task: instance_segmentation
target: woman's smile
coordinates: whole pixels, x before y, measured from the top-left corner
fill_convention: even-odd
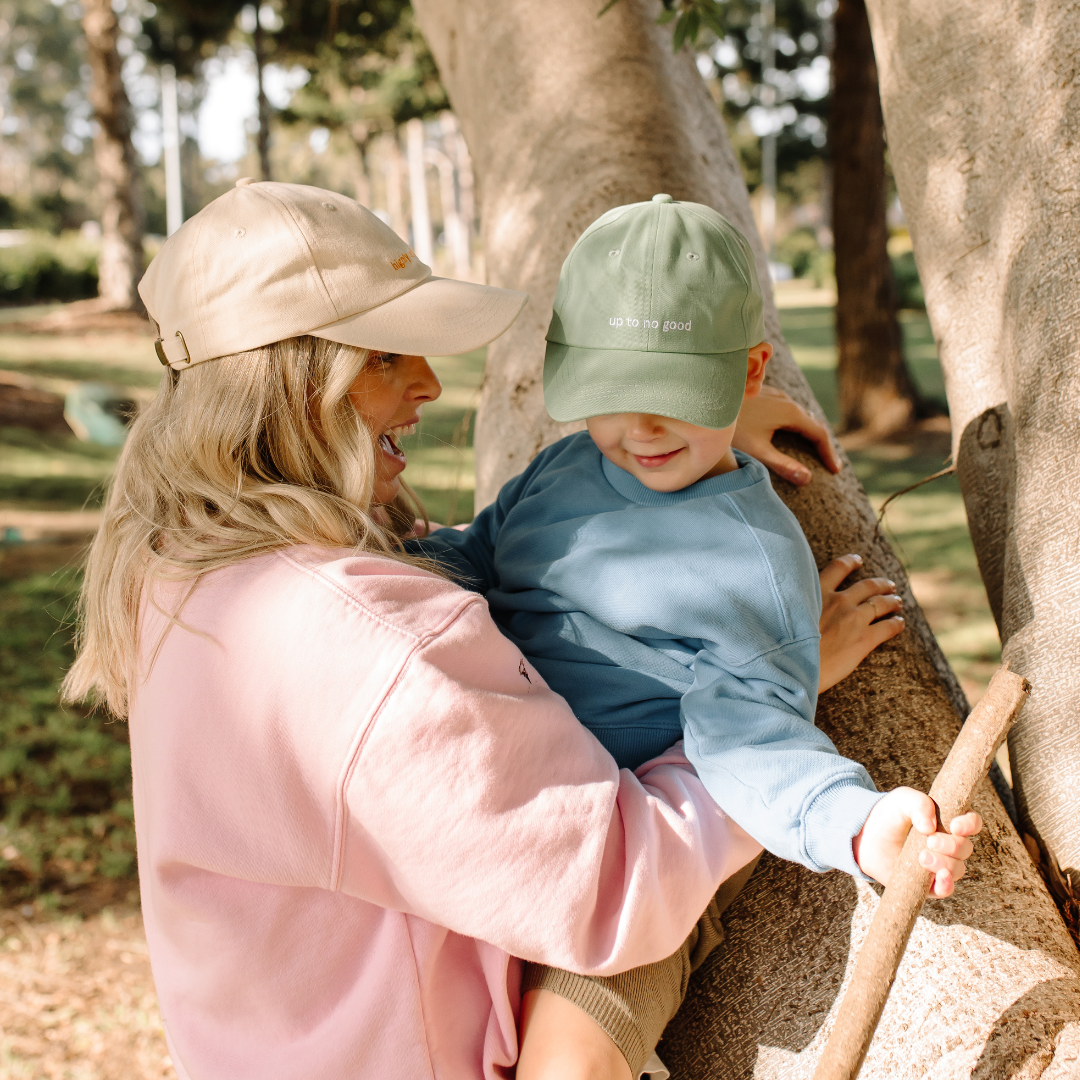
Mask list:
[[[423,403],[434,400],[441,395],[441,384],[423,356],[373,352],[350,390],[350,397],[355,407],[370,428],[377,445],[375,482],[372,499],[377,506],[393,502],[400,490],[399,476],[406,467],[407,459],[400,442],[403,437],[414,433]]]

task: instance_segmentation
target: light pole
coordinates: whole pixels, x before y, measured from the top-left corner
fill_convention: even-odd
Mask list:
[[[183,222],[182,191],[180,161],[180,144],[176,79],[174,66],[166,64],[161,69],[162,139],[166,194],[166,230],[169,237],[178,230]]]
[[[762,166],[761,229],[763,242],[769,261],[773,258],[776,218],[776,132],[774,124],[776,89],[774,80],[775,60],[775,0],[761,0],[762,30],[762,82],[761,97],[769,127],[761,142]]]

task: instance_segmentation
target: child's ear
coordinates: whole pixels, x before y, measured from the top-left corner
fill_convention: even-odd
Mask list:
[[[773,347],[767,342],[762,342],[749,349],[746,382],[744,396],[748,398],[757,396],[760,392],[763,382],[766,364],[773,354]]]

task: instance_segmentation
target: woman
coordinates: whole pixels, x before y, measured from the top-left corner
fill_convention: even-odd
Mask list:
[[[244,180],[184,225],[163,247],[140,286],[167,370],[159,396],[132,426],[87,567],[79,654],[65,687],[72,698],[95,693],[130,721],[140,876],[146,930],[170,1051],[181,1078],[495,1077],[515,1065],[521,957],[589,973],[615,972],[667,956],[681,943],[716,888],[761,850],[712,804],[677,748],[633,775],[622,772],[489,621],[483,601],[402,554],[397,540],[414,517],[399,477],[406,463],[396,441],[440,389],[422,354],[466,351],[502,333],[525,303],[521,294],[436,279],[375,216],[342,196],[312,188]],[[966,852],[959,845],[935,857],[941,875],[959,877]],[[777,423],[760,422],[749,438],[765,443]]]

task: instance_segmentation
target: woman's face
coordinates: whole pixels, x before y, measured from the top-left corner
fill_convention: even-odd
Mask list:
[[[381,505],[392,502],[400,490],[399,476],[406,467],[406,457],[400,446],[400,438],[412,432],[420,417],[420,408],[424,402],[435,400],[441,393],[441,384],[423,356],[371,352],[365,367],[350,389],[349,396],[357,410],[369,426],[375,439],[376,475],[374,490],[374,504]]]

